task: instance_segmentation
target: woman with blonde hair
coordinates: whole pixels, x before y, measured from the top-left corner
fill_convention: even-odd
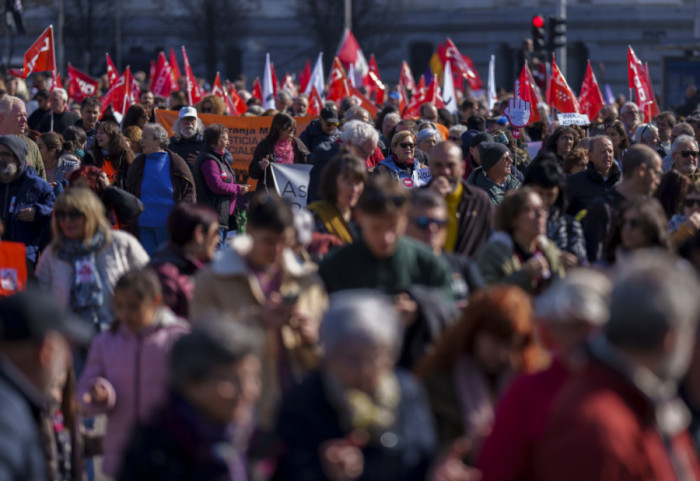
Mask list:
[[[110,300],[117,280],[126,272],[143,267],[148,263],[149,257],[136,239],[126,232],[112,230],[110,224],[105,215],[105,209],[101,200],[88,188],[70,188],[60,195],[56,201],[51,222],[53,241],[43,252],[38,262],[36,273],[41,285],[52,293],[66,310],[93,324],[97,330],[104,330],[115,319]]]
[[[392,137],[391,144],[391,154],[380,163],[375,169],[375,173],[386,173],[407,188],[414,188],[423,186],[430,182],[431,177],[429,169],[416,158],[416,137],[411,131],[405,130],[397,133]]]

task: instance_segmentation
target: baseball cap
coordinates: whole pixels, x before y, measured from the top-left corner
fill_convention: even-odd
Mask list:
[[[329,123],[334,123],[338,124],[340,123],[337,110],[331,106],[324,106],[320,113],[320,117],[325,121]]]
[[[0,341],[6,342],[32,340],[40,340],[47,332],[54,331],[63,334],[69,341],[82,345],[88,345],[95,333],[94,327],[89,323],[72,316],[66,316],[65,311],[51,295],[34,287],[28,287],[27,289],[11,296],[0,299]]]
[[[198,118],[197,111],[194,107],[190,106],[186,106],[186,107],[181,108],[179,112],[178,117],[180,119],[191,117]]]

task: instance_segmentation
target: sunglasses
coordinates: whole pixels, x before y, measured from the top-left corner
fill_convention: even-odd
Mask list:
[[[410,143],[405,142],[397,144],[400,145],[398,146],[404,149],[414,149],[415,147],[415,145],[411,143]]]
[[[412,219],[412,222],[418,227],[423,230],[428,229],[432,224],[439,228],[445,227],[447,225],[447,221],[442,219],[437,219],[425,216],[419,216]]]
[[[62,221],[66,219],[73,221],[79,220],[85,215],[77,209],[72,209],[68,211],[55,211],[54,215],[58,221]]]
[[[700,154],[700,152],[696,151],[681,151],[681,155],[684,157],[689,157],[691,156],[697,159]]]
[[[684,200],[684,206],[690,208],[697,206],[700,206],[700,198],[688,198]]]

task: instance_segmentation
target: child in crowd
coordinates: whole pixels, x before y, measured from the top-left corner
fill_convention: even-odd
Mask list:
[[[103,472],[110,476],[116,475],[120,465],[123,449],[133,426],[139,421],[145,421],[165,398],[167,383],[167,358],[171,347],[177,339],[189,331],[188,324],[173,315],[170,310],[162,306],[162,296],[159,282],[155,274],[149,270],[127,272],[116,284],[114,294],[115,323],[93,341],[89,352],[86,366],[80,378],[78,389],[79,400],[86,415],[107,414],[108,424],[103,446],[104,455]]]

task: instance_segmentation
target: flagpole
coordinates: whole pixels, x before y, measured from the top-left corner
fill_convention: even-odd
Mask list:
[[[352,29],[352,17],[351,19],[352,11],[352,0],[344,0],[345,29],[350,30]]]

